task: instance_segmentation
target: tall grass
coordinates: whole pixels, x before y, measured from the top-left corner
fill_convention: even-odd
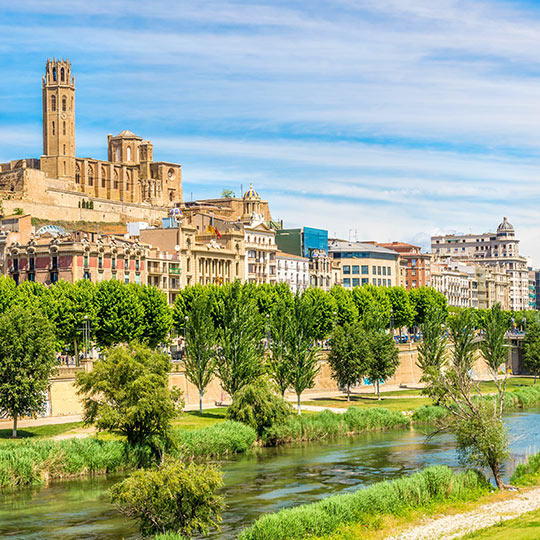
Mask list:
[[[524,486],[538,485],[540,478],[540,453],[538,453],[529,457],[526,463],[518,465],[513,475],[510,480],[512,484]]]
[[[299,539],[319,535],[329,534],[337,530],[342,525],[355,523],[376,525],[379,515],[399,515],[410,509],[418,509],[435,502],[472,500],[490,491],[490,485],[480,473],[469,471],[462,473],[455,473],[447,466],[433,466],[410,476],[391,481],[381,482],[353,493],[331,496],[321,501],[284,510],[261,517],[249,528],[239,535],[239,540],[276,540]]]
[[[255,430],[249,426],[235,421],[226,421],[215,425],[195,430],[175,430],[175,436],[176,448],[173,452],[178,456],[186,458],[209,457],[223,457],[233,454],[246,452],[253,445],[257,438],[257,434]]]
[[[49,479],[58,479],[86,474],[110,472],[131,466],[130,458],[126,450],[125,443],[118,441],[102,441],[92,438],[78,439],[74,438],[60,441],[48,440],[37,440],[7,441],[0,443],[0,488],[13,487],[41,483]]]
[[[284,423],[272,426],[263,435],[264,444],[271,446],[297,441],[310,441],[376,430],[383,430],[398,427],[406,428],[410,426],[410,419],[399,412],[382,408],[362,409],[355,407],[350,407],[343,415],[326,410],[315,415],[292,416]]]

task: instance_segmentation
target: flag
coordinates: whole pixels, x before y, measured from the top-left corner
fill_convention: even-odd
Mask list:
[[[214,230],[216,235],[220,240],[222,237],[222,236],[218,229],[214,227]]]
[[[211,233],[212,234],[216,234],[216,230],[212,225],[208,225],[207,228],[207,232]]]

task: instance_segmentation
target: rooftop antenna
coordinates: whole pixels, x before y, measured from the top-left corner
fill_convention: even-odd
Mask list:
[[[243,185],[241,182],[240,197],[244,196],[243,195]]]

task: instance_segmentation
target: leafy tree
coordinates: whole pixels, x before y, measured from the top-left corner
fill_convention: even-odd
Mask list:
[[[264,328],[255,300],[247,295],[238,281],[225,288],[222,300],[221,315],[223,325],[218,331],[218,355],[217,372],[221,380],[223,389],[234,399],[235,393],[243,386],[259,377],[264,372],[264,348],[263,344]]]
[[[389,297],[386,288],[370,285],[366,285],[362,287],[357,287],[352,291],[352,295],[358,308],[359,315],[359,319],[363,321],[364,327],[376,330],[381,330],[387,327],[391,318],[392,305]]]
[[[16,288],[15,281],[11,277],[7,276],[0,276],[0,314],[5,312],[9,308],[12,306],[16,295]]]
[[[348,290],[338,285],[331,288],[330,293],[336,302],[337,310],[337,318],[336,322],[339,324],[351,323],[358,320],[358,309],[353,299],[351,291]]]
[[[140,329],[141,341],[153,348],[166,341],[172,326],[172,316],[165,293],[157,288],[152,286],[142,285],[131,285],[138,298],[143,310],[142,328]]]
[[[137,520],[142,534],[148,536],[158,533],[174,532],[190,537],[198,532],[205,535],[221,521],[221,511],[224,507],[223,498],[216,493],[223,486],[222,473],[214,466],[192,462],[187,464],[176,460],[169,460],[156,469],[138,470],[121,482],[114,485],[109,491],[111,499],[122,514]]]
[[[367,364],[371,351],[364,331],[359,322],[342,326],[336,326],[332,335],[331,342],[331,348],[328,360],[332,372],[332,376],[338,383],[339,387],[345,387],[347,392],[347,401],[350,401],[350,387],[358,383],[367,370]]]
[[[535,385],[537,376],[540,375],[540,324],[534,323],[528,326],[522,348],[523,354],[524,365],[527,370],[534,375],[534,383]]]
[[[13,437],[17,437],[17,421],[19,416],[35,414],[42,411],[46,400],[46,392],[48,388],[48,380],[55,368],[56,362],[54,351],[54,343],[55,339],[52,326],[39,310],[14,306],[0,316],[0,410],[13,418]]]
[[[491,309],[487,311],[481,319],[481,328],[483,332],[482,338],[479,343],[479,347],[485,361],[490,371],[497,389],[498,397],[499,416],[502,418],[502,414],[504,395],[506,390],[507,374],[506,368],[504,371],[505,375],[501,381],[498,377],[498,372],[501,365],[506,365],[508,358],[508,346],[505,342],[506,333],[510,328],[510,320],[506,313],[502,310],[500,304],[495,304]]]
[[[314,320],[314,329],[315,339],[319,341],[327,338],[331,333],[337,320],[338,307],[335,298],[330,294],[317,287],[307,289],[303,295],[313,304]]]
[[[105,359],[96,362],[92,371],[77,374],[76,385],[81,396],[84,412],[83,417],[85,424],[93,424],[99,431],[104,430],[117,431],[126,436],[129,445],[139,451],[142,459],[146,450],[157,458],[162,448],[170,443],[171,420],[175,416],[180,405],[180,394],[176,389],[170,390],[168,386],[169,361],[166,356],[141,345],[117,346],[106,351]]]
[[[499,488],[505,487],[500,470],[501,463],[508,455],[508,443],[506,429],[502,420],[502,408],[495,407],[482,397],[479,386],[472,378],[476,347],[476,333],[475,316],[471,309],[466,309],[448,318],[449,337],[452,345],[451,356],[445,356],[440,365],[428,367],[425,373],[426,392],[441,405],[445,407],[449,413],[440,422],[439,429],[449,429],[455,433],[461,458],[464,462],[478,466],[489,467]],[[493,341],[499,330],[493,330]],[[493,355],[494,363],[498,356]]]
[[[131,288],[117,280],[111,280],[98,283],[95,290],[96,322],[95,327],[95,335],[98,345],[106,347],[120,343],[125,343],[140,339],[143,327],[144,309],[136,293]]]
[[[206,388],[214,376],[217,362],[216,345],[216,332],[210,311],[210,300],[209,295],[198,295],[192,303],[192,308],[186,322],[186,344],[184,358],[186,376],[197,388],[199,392],[199,411],[203,413],[203,397]]]
[[[428,306],[432,304],[438,304],[445,313],[447,313],[447,301],[445,296],[431,288],[427,287],[421,287],[416,289],[411,289],[409,292],[409,298],[415,311],[414,325],[421,326],[425,319]]]
[[[223,189],[222,194],[222,198],[234,198],[235,196],[235,194],[233,190],[227,189]]]
[[[391,287],[388,291],[388,296],[391,303],[391,315],[393,318],[393,326],[399,329],[400,336],[402,327],[409,327],[413,324],[415,316],[415,311],[410,299],[409,295],[403,287]]]
[[[301,395],[303,391],[314,386],[316,376],[319,370],[318,361],[318,354],[319,350],[314,344],[316,330],[315,325],[315,306],[308,295],[296,293],[294,301],[294,305],[288,323],[288,330],[286,334],[286,346],[291,376],[291,384],[297,395],[298,414],[301,414]]]
[[[378,398],[380,401],[380,381],[392,377],[395,373],[399,364],[399,350],[395,341],[392,335],[386,332],[370,331],[367,336],[370,352],[366,366],[366,375],[371,379]]]
[[[423,372],[421,380],[424,381],[425,374],[432,368],[439,370],[445,358],[447,350],[447,342],[444,333],[444,323],[446,318],[445,314],[438,304],[430,304],[427,308],[426,315],[421,325],[422,339],[418,346],[418,356],[417,365]]]
[[[247,424],[257,431],[258,436],[262,437],[265,431],[272,426],[284,423],[291,414],[292,410],[291,406],[282,398],[275,394],[269,382],[264,377],[246,385],[235,393],[234,401],[227,411],[227,418]]]
[[[282,303],[286,306],[291,307],[293,303],[294,296],[286,283],[281,283],[276,285],[268,284],[261,284],[253,287],[251,284],[245,284],[243,287],[248,289],[253,288],[253,295],[257,302],[257,305],[260,313],[263,317],[270,316],[274,310],[274,306],[278,303]]]

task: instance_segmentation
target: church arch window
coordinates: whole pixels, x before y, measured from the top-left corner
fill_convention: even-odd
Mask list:
[[[127,148],[127,161],[131,161],[131,148],[129,145]]]
[[[64,120],[63,125],[63,135],[66,135],[66,123]]]
[[[120,149],[118,148],[116,148],[116,161],[120,161]]]
[[[52,73],[53,77],[53,81],[57,82],[57,74],[56,67],[53,67]]]
[[[52,134],[54,137],[55,133],[55,123],[53,120],[52,125]]]
[[[66,155],[66,146],[64,143],[63,148],[63,154]]]
[[[114,189],[118,189],[119,182],[118,181],[118,174],[117,170],[114,170],[113,180],[113,185]]]
[[[56,97],[57,96],[53,95],[51,97],[51,111],[55,112],[56,110]]]
[[[61,68],[60,75],[61,73],[61,81],[64,82],[65,78],[65,72],[64,68]]]
[[[64,113],[67,109],[67,98],[64,96],[62,99],[62,111],[64,111]]]
[[[106,181],[107,175],[105,167],[101,167],[101,187],[104,188],[106,187]]]
[[[76,184],[80,184],[80,168],[78,164],[76,166],[75,176],[75,180]]]
[[[66,163],[64,160],[63,165],[63,175],[66,176]]]
[[[93,186],[94,176],[93,168],[90,166],[88,166],[88,184],[89,186]]]

